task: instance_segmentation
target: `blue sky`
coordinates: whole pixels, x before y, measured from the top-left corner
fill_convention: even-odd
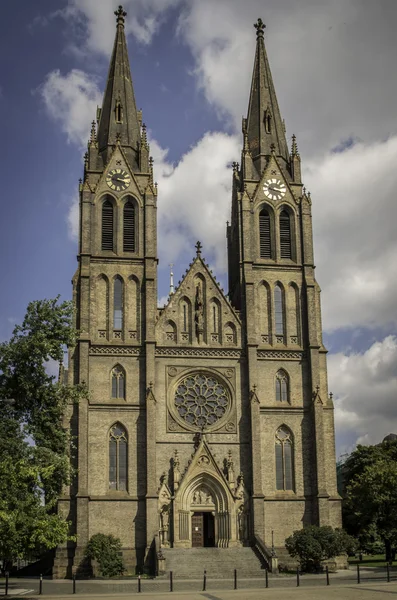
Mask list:
[[[150,0],[126,0],[127,34],[136,98],[148,126],[159,189],[159,297],[167,295],[168,264],[173,261],[176,283],[193,256],[196,239],[202,239],[205,257],[226,287],[225,223],[230,212],[230,161],[239,160],[241,116],[246,113],[255,41],[253,24],[260,15],[267,24],[266,43],[281,110],[286,120],[288,138],[297,133],[305,183],[312,193],[317,277],[322,287],[324,338],[329,351],[329,381],[336,400],[337,446],[341,453],[358,441],[374,443],[391,431],[397,431],[397,260],[396,222],[397,148],[397,44],[395,38],[397,7],[393,0],[364,4],[359,0],[334,0],[323,6],[313,0],[254,0]],[[0,251],[2,258],[3,283],[0,298],[0,339],[8,339],[15,322],[22,320],[28,301],[58,295],[71,298],[71,279],[76,267],[76,197],[88,132],[105,83],[114,32],[113,11],[119,2],[106,0],[20,0],[17,17],[11,3],[2,3],[0,69],[3,146],[2,218],[0,222]]]

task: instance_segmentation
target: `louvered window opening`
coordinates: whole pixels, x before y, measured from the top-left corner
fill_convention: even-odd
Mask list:
[[[276,286],[274,293],[275,317],[275,329],[276,335],[284,335],[284,322],[283,299],[283,293],[280,287]]]
[[[275,453],[276,465],[276,490],[293,490],[294,483],[293,468],[293,451],[290,433],[286,428],[280,428],[276,435]]]
[[[292,258],[291,240],[291,233],[290,218],[289,214],[285,211],[283,211],[280,216],[280,248],[281,258]]]
[[[271,240],[270,221],[270,217],[267,211],[263,210],[259,216],[259,222],[260,244],[260,258],[271,258]]]
[[[134,205],[130,201],[124,206],[123,223],[123,248],[124,252],[135,252],[135,209]]]
[[[113,250],[113,204],[108,200],[104,202],[102,209],[102,250]]]
[[[123,284],[121,280],[117,278],[114,283],[114,329],[119,330],[123,328]]]
[[[127,491],[127,450],[128,446],[127,441],[126,431],[120,424],[116,424],[111,429],[109,437],[109,489],[123,491]]]

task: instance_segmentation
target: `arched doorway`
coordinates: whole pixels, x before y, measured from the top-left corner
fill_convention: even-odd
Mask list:
[[[212,474],[202,472],[180,488],[175,498],[174,509],[174,547],[226,547],[236,545],[237,541],[236,520],[234,500],[230,492],[221,480],[217,478]]]

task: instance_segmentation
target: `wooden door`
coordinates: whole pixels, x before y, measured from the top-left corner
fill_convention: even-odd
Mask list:
[[[203,529],[204,521],[202,512],[195,512],[192,516],[192,547],[204,547],[204,533]]]

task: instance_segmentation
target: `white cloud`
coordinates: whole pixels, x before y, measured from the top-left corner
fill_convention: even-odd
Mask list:
[[[41,96],[48,114],[53,121],[60,124],[62,130],[67,136],[68,141],[77,144],[82,148],[86,145],[92,121],[96,116],[96,108],[102,101],[102,95],[99,90],[96,79],[92,76],[79,69],[73,69],[65,75],[61,74],[60,70],[56,69],[50,72],[41,86],[36,90]]]
[[[397,336],[388,336],[383,341],[374,343],[367,351],[362,354],[345,355],[341,353],[330,355],[328,359],[328,369],[330,388],[334,393],[335,405],[335,422],[338,433],[346,438],[350,436],[352,441],[363,444],[374,444],[380,442],[387,433],[397,433]]]
[[[316,161],[310,162],[304,172],[305,181],[311,190],[313,202],[312,210],[314,223],[315,261],[318,267],[317,275],[323,290],[322,299],[324,328],[328,330],[357,326],[380,327],[392,324],[397,325],[396,301],[397,293],[397,239],[395,224],[397,220],[397,205],[394,191],[397,186],[397,137],[370,145],[358,144],[342,153],[325,155]]]
[[[282,0],[264,5],[262,0],[216,0],[190,0],[180,19],[179,34],[189,44],[196,62],[196,75],[208,101],[221,112],[230,116],[238,131],[241,126],[241,116],[246,113],[254,55],[255,35],[252,25],[260,15],[267,24],[266,45],[282,113],[286,120],[289,135],[297,133],[301,148],[306,156],[332,147],[351,134],[366,140],[383,138],[396,129],[394,98],[397,93],[397,78],[389,76],[395,71],[395,25],[397,17],[397,5],[394,0],[383,0],[381,11],[376,3],[353,0],[335,0],[321,3],[316,0]]]
[[[76,195],[72,200],[68,212],[67,217],[67,221],[69,238],[73,241],[78,241],[79,225],[79,197]]]
[[[203,254],[207,259],[213,255],[215,266],[223,272],[226,267],[226,221],[230,218],[231,174],[230,163],[239,156],[239,142],[237,138],[223,133],[216,132],[206,134],[198,143],[185,154],[174,168],[166,162],[164,152],[159,164],[155,164],[155,173],[159,183],[158,218],[159,252],[164,263],[176,262],[180,255],[190,256],[194,255],[194,245],[198,239],[203,243]],[[158,146],[152,145],[158,154]]]
[[[109,55],[114,39],[116,21],[112,14],[120,3],[118,0],[109,2],[109,0],[69,0],[67,5],[63,10],[57,11],[71,26],[74,34],[69,41],[69,47],[73,52],[82,56],[90,52],[94,52]],[[123,6],[128,14],[125,24],[127,36],[130,32],[140,44],[150,44],[153,36],[158,30],[162,21],[164,13],[170,8],[178,4],[183,0],[124,0]]]

